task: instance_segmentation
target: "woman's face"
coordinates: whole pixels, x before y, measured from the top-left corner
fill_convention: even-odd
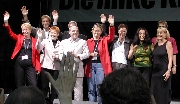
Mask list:
[[[93,32],[92,30],[93,37],[100,37],[100,36],[102,33],[102,31],[100,27],[94,27]]]
[[[59,34],[54,30],[50,30],[50,37],[53,41],[54,40],[58,39]]]
[[[146,34],[145,35],[145,30],[140,30],[139,33],[139,37],[140,41],[144,41]]]
[[[165,39],[166,39],[166,33],[162,31],[158,31],[157,34],[157,38],[158,40]]]
[[[28,27],[24,26],[22,26],[22,34],[27,37],[28,36],[30,36],[31,31]]]

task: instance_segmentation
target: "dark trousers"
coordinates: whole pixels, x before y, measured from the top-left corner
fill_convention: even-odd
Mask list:
[[[139,73],[139,75],[140,73],[142,77],[146,80],[150,87],[151,82],[152,72],[152,67],[133,67],[133,70]]]
[[[49,80],[46,75],[45,72],[49,72],[55,81],[58,77],[59,71],[58,70],[54,70],[43,68],[42,67],[41,76],[40,74],[41,80],[41,85],[42,91],[45,97],[47,97],[47,95],[50,89],[49,88]],[[51,84],[51,92],[49,96],[51,100],[52,101],[57,98],[57,95],[55,90],[52,86]]]
[[[114,62],[112,62],[112,66],[113,70],[118,70],[122,68],[126,68],[128,66],[125,64]]]
[[[170,82],[169,91],[169,99],[168,104],[172,103],[171,102],[172,91],[171,87],[172,77],[172,72],[169,78]]]
[[[32,60],[31,59],[21,60],[22,59],[17,59],[14,66],[15,77],[15,81],[17,88],[27,85],[28,87],[28,85],[37,86],[36,72],[35,69],[32,64]]]

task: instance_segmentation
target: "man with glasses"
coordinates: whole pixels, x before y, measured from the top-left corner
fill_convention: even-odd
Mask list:
[[[172,37],[171,37],[167,40],[170,41],[172,43],[173,51],[173,61],[172,74],[176,74],[176,66],[177,68],[176,61],[176,54],[178,54],[178,48],[177,50],[176,40]],[[158,28],[167,28],[168,30],[168,25],[166,21],[162,20],[158,22]],[[170,104],[171,100],[172,91],[171,88],[171,84],[170,82],[169,95],[169,104]],[[152,37],[152,43],[155,45],[157,41],[155,36],[153,39]],[[170,77],[170,81],[172,78],[173,77]]]

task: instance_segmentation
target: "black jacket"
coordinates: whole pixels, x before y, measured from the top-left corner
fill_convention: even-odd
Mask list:
[[[125,37],[124,47],[125,51],[125,56],[127,60],[128,68],[131,68],[132,64],[132,59],[128,59],[129,49],[130,51],[130,46],[132,42],[132,40],[127,37]],[[112,58],[112,54],[114,43],[117,42],[119,37],[115,37],[113,41],[109,44],[109,53],[111,58]]]

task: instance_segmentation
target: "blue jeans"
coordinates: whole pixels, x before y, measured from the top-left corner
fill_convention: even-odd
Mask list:
[[[98,85],[101,84],[104,78],[104,71],[102,67],[102,64],[100,63],[92,63],[91,73],[91,77],[87,79],[89,80],[87,81],[88,83],[88,95],[89,101],[96,102],[96,98],[98,102],[100,104],[102,104],[101,99],[99,92]]]

